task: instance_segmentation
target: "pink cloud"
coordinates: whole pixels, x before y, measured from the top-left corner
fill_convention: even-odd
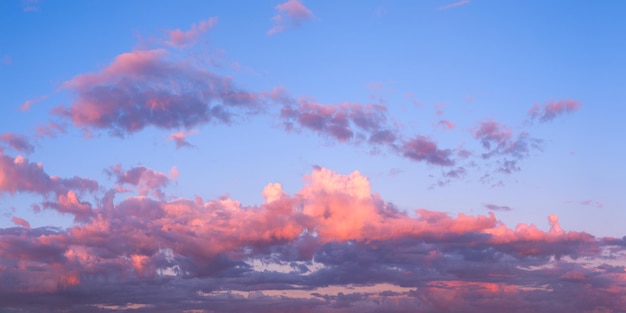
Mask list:
[[[239,201],[225,197],[207,201],[181,198],[169,201],[143,196],[131,196],[113,201],[114,191],[108,191],[93,210],[92,217],[66,229],[14,227],[0,230],[0,303],[5,307],[58,307],[46,299],[80,294],[81,301],[69,310],[78,312],[93,309],[94,305],[105,307],[127,307],[131,303],[139,303],[156,312],[167,311],[170,303],[176,303],[178,309],[189,310],[206,307],[225,312],[244,312],[256,305],[260,312],[309,307],[324,312],[341,305],[345,312],[369,311],[402,312],[419,307],[427,311],[483,312],[524,309],[536,312],[568,312],[581,308],[617,308],[626,303],[615,296],[625,292],[623,269],[592,262],[601,259],[603,249],[624,250],[620,240],[599,240],[588,234],[563,230],[554,214],[548,217],[549,231],[544,231],[533,225],[519,224],[512,230],[497,220],[494,214],[472,216],[461,214],[451,216],[443,212],[420,209],[411,215],[399,210],[372,191],[369,180],[357,171],[344,175],[319,167],[305,177],[305,187],[292,194],[285,193],[279,183],[268,184],[263,190],[264,204],[244,207]],[[120,171],[119,179],[135,184],[147,170]],[[290,267],[291,271],[278,272],[271,269],[254,269],[253,260]],[[233,290],[226,300],[208,295],[211,290]],[[76,205],[81,203],[68,192],[58,204]],[[350,291],[329,293],[321,290],[328,287],[339,288],[350,286]],[[283,290],[287,294],[277,298],[269,296],[271,290]],[[295,297],[299,289],[305,289],[309,298]],[[361,285],[383,284],[367,290]],[[250,296],[238,298],[237,294],[249,292]],[[584,259],[587,264],[581,265],[575,259]],[[573,307],[560,307],[571,301]],[[24,224],[15,217],[14,223]]]
[[[289,0],[276,6],[277,14],[272,19],[274,26],[266,33],[271,36],[292,27],[298,27],[302,22],[309,21],[314,19],[313,13],[297,0]]]
[[[0,143],[3,143],[7,145],[11,148],[18,152],[29,154],[33,153],[35,148],[30,142],[29,138],[25,135],[10,133],[0,134]]]
[[[456,125],[454,124],[456,123],[446,120],[440,120],[438,124],[441,127],[445,130],[447,130],[454,129]]]
[[[497,146],[508,145],[512,137],[512,133],[510,129],[504,125],[497,122],[490,120],[486,120],[488,121],[479,122],[479,126],[475,129],[473,134],[475,138],[480,139],[481,143],[485,149],[491,149],[493,145]]]
[[[187,136],[189,135],[198,133],[198,131],[194,130],[190,130],[192,131],[182,131],[173,133],[168,136],[168,139],[174,141],[177,149],[185,147],[194,147],[193,145],[186,140]]]
[[[577,111],[582,105],[576,100],[565,99],[554,102],[549,102],[542,106],[540,104],[536,104],[527,112],[532,121],[538,119],[540,123],[547,122],[551,121],[559,116]]]
[[[233,84],[230,78],[219,76],[208,71],[194,67],[187,63],[168,60],[168,53],[163,50],[150,50],[148,51],[135,51],[119,55],[111,64],[99,72],[80,75],[64,83],[64,88],[68,89],[75,95],[75,101],[68,107],[57,107],[53,113],[87,130],[105,129],[118,136],[122,136],[139,131],[149,126],[153,126],[164,129],[189,128],[208,122],[219,122],[228,123],[240,112],[255,112],[259,110],[260,102],[259,95],[240,90]]]
[[[36,133],[35,136],[39,138],[47,137],[56,138],[56,137],[59,133],[64,134],[66,133],[66,125],[51,121],[50,121],[46,124],[38,125],[36,129]]]
[[[32,228],[31,227],[29,222],[24,219],[17,217],[12,217],[12,219],[11,219],[14,224],[24,227],[28,229]]]
[[[44,172],[43,167],[40,163],[33,163],[21,156],[13,157],[4,154],[0,152],[0,194],[5,193],[14,194],[17,192],[29,192],[43,195],[49,193],[61,194],[73,189],[93,192],[97,190],[98,186],[97,182],[88,179],[76,177],[67,179],[51,176]]]
[[[218,17],[212,17],[204,21],[202,21],[197,24],[193,24],[191,28],[186,31],[182,31],[179,29],[169,31],[169,40],[168,44],[179,48],[195,44],[198,39],[198,37],[216,25],[218,21]]]
[[[443,103],[438,103],[434,105],[435,111],[437,112],[435,112],[437,116],[440,116],[444,114],[444,112],[443,108],[449,105],[448,104],[447,102],[441,102]]]
[[[470,2],[470,0],[462,0],[442,6],[437,8],[439,10],[445,10],[450,9],[466,4]]]
[[[13,157],[5,155],[0,152],[0,197],[2,194],[29,193],[39,195],[44,199],[40,206],[37,204],[32,205],[37,212],[41,207],[49,209],[53,209],[61,213],[66,213],[73,214],[76,221],[85,221],[92,216],[91,205],[86,202],[82,202],[78,199],[79,195],[86,192],[94,193],[98,190],[99,186],[97,182],[89,179],[76,177],[70,178],[62,178],[55,176],[50,176],[44,171],[41,163],[36,164],[21,156]],[[55,196],[51,201],[50,196]]]
[[[19,109],[23,111],[28,111],[32,105],[45,100],[49,97],[45,95],[30,100],[26,100],[23,104],[19,106]]]
[[[125,171],[120,164],[116,165],[105,171],[109,174],[116,177],[116,182],[121,185],[128,184],[133,186],[136,188],[140,195],[145,196],[149,194],[162,198],[164,195],[161,189],[165,187],[169,184],[170,180],[167,175],[142,166],[135,167]]]

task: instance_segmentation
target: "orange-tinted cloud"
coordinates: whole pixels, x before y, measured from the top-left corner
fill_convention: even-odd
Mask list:
[[[493,214],[472,216],[461,214],[455,216],[422,208],[410,214],[399,210],[372,191],[368,179],[356,171],[345,175],[319,167],[305,177],[305,187],[293,194],[286,194],[279,183],[268,184],[263,191],[265,202],[256,206],[245,206],[228,196],[209,201],[181,199],[167,201],[151,194],[114,199],[118,193],[112,188],[91,205],[89,217],[66,229],[15,227],[0,230],[0,303],[5,307],[58,305],[46,301],[45,294],[63,297],[81,294],[81,303],[121,306],[131,303],[151,304],[150,310],[173,301],[182,309],[198,308],[181,299],[194,299],[194,303],[234,312],[249,310],[238,298],[230,298],[229,307],[221,307],[218,298],[198,294],[198,289],[209,291],[224,288],[240,292],[258,291],[253,297],[248,297],[249,304],[272,303],[291,310],[305,304],[325,310],[335,305],[345,306],[346,312],[383,310],[387,312],[401,312],[417,305],[426,311],[483,312],[532,308],[536,312],[561,312],[558,306],[536,307],[544,299],[552,299],[554,291],[588,309],[603,307],[618,308],[626,302],[616,294],[626,291],[622,276],[624,269],[595,263],[581,264],[576,260],[602,260],[603,252],[624,253],[626,245],[621,239],[598,239],[586,233],[566,231],[559,225],[557,215],[548,216],[548,232],[533,225],[519,224],[513,230],[499,222]],[[137,185],[146,174],[159,183],[161,175],[146,168],[139,167],[129,170],[113,169],[119,183]],[[290,297],[288,291],[295,288],[311,290],[330,285],[352,286],[354,293],[319,294],[308,298]],[[83,204],[72,190],[58,194],[58,205],[77,210]],[[358,289],[360,284],[386,284],[391,290]],[[263,294],[262,290],[286,290],[286,296],[279,298]],[[264,262],[269,270],[254,270],[251,262]],[[140,293],[135,292],[137,284],[147,287]],[[291,269],[286,271],[271,270],[272,266]],[[84,310],[86,306],[79,305],[70,311]],[[14,222],[22,226],[27,225],[15,217]],[[37,189],[15,188],[19,192]],[[157,183],[153,188],[161,188],[165,184]]]

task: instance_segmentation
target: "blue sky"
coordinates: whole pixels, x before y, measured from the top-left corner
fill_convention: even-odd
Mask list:
[[[620,40],[626,30],[625,4],[616,0],[598,4],[558,1],[489,2],[485,1],[252,1],[105,1],[98,2],[25,0],[0,2],[0,84],[5,87],[0,97],[0,152],[5,159],[0,186],[0,227],[8,233],[27,226],[32,240],[38,239],[36,231],[52,225],[60,235],[97,224],[98,218],[107,215],[106,194],[116,194],[112,210],[148,198],[161,208],[178,201],[239,201],[241,208],[264,208],[270,201],[262,192],[269,183],[279,183],[286,198],[310,197],[307,189],[335,174],[348,195],[361,176],[367,179],[373,199],[380,199],[409,219],[427,218],[423,210],[443,213],[449,218],[491,216],[513,232],[520,225],[534,225],[547,236],[556,230],[548,216],[558,216],[557,226],[574,234],[587,233],[597,240],[623,237],[625,169],[623,162],[625,126],[621,122],[625,100],[626,44]],[[37,181],[39,161],[46,177],[79,178],[78,184]],[[320,254],[330,243],[363,239],[338,236],[319,243]],[[64,207],[71,192],[79,197],[74,207]],[[32,149],[15,147],[16,137]],[[347,214],[346,226],[359,218]],[[171,247],[181,257],[193,257]],[[81,204],[90,206],[88,211],[78,211]],[[324,193],[340,192],[327,186]],[[492,229],[478,231],[495,236]],[[98,190],[85,186],[94,181]],[[174,136],[184,136],[177,146]],[[16,169],[31,164],[29,171]]]

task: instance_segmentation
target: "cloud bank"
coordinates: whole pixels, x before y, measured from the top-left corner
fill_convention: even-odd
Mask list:
[[[81,202],[62,192],[57,204],[89,205],[88,212],[73,212],[82,217],[68,229],[30,228],[28,221],[14,216],[16,227],[0,229],[0,303],[5,308],[48,309],[53,312],[103,311],[129,309],[139,312],[168,312],[174,309],[201,312],[244,312],[256,307],[262,312],[289,311],[316,312],[402,312],[412,307],[424,312],[492,312],[530,310],[537,312],[613,310],[626,305],[626,268],[612,262],[624,256],[626,238],[597,238],[587,233],[562,230],[556,215],[548,216],[549,231],[544,231],[533,225],[519,224],[513,230],[499,222],[494,214],[451,216],[445,213],[423,209],[410,213],[400,211],[371,190],[369,180],[356,171],[345,176],[319,166],[303,178],[307,184],[295,194],[286,194],[279,183],[271,183],[263,190],[264,204],[243,207],[237,200],[226,197],[205,201],[199,198],[166,200],[161,194],[149,192],[162,188],[169,181],[165,175],[141,166],[127,170],[115,165],[109,171],[117,184],[136,186],[136,194],[116,199],[129,191],[118,188],[103,190],[96,203]],[[2,186],[2,190],[13,192],[46,192],[84,185],[64,183],[67,179],[46,180],[40,166],[3,157],[14,165],[1,168],[26,167],[19,187]],[[486,205],[494,210],[503,210],[504,206]]]

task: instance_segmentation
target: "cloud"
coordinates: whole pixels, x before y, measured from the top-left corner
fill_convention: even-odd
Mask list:
[[[36,164],[21,156],[13,157],[4,154],[0,152],[0,197],[4,194],[29,193],[41,196],[44,200],[40,203],[43,208],[54,209],[61,213],[68,213],[73,214],[76,220],[84,221],[91,217],[91,205],[78,199],[78,195],[86,192],[94,193],[98,190],[99,185],[96,181],[85,178],[76,177],[70,178],[62,178],[55,176],[50,176],[44,171],[41,163]],[[34,207],[39,210],[40,206],[35,203]]]
[[[0,195],[4,193],[14,194],[17,192],[28,192],[38,194],[45,194],[49,193],[62,194],[72,189],[94,192],[98,187],[98,183],[90,179],[75,177],[67,179],[54,176],[50,176],[44,172],[42,163],[33,163],[21,156],[13,157],[4,154],[0,152],[0,190]]]
[[[64,83],[63,87],[71,91],[75,97],[75,101],[68,107],[57,107],[52,113],[73,122],[76,126],[94,130],[105,129],[117,136],[122,136],[139,131],[149,126],[165,129],[190,128],[202,124],[212,122],[229,123],[238,113],[259,111],[261,105],[259,95],[241,90],[234,85],[230,78],[217,75],[207,70],[197,68],[187,63],[169,60],[167,50],[142,50],[121,54],[107,67],[96,73],[79,75]]]
[[[30,223],[24,219],[17,217],[12,217],[11,219],[14,224],[24,227],[28,229],[31,229]]]
[[[208,19],[192,25],[191,29],[186,31],[182,31],[178,29],[168,31],[169,37],[169,41],[165,44],[179,48],[189,46],[195,44],[198,39],[198,37],[216,25],[218,21],[218,17],[212,17]]]
[[[512,209],[511,207],[498,205],[492,204],[484,204],[484,207],[492,211],[511,211]]]
[[[470,2],[470,0],[462,0],[442,6],[437,8],[439,10],[445,10],[450,9],[466,4]]]
[[[0,135],[0,143],[4,143],[14,150],[21,153],[30,154],[34,152],[35,148],[30,142],[29,138],[25,135],[10,133],[4,133]]]
[[[298,0],[289,0],[276,6],[277,14],[272,19],[274,26],[266,33],[271,36],[290,28],[299,26],[303,22],[313,20],[315,15]]]
[[[32,105],[45,100],[49,97],[46,95],[32,99],[28,100],[27,100],[21,105],[19,107],[20,110],[24,111],[28,111]]]
[[[447,120],[440,120],[438,124],[438,126],[442,127],[442,129],[447,130],[453,129],[456,127],[455,123]]]
[[[279,183],[268,184],[263,191],[265,203],[254,206],[242,206],[240,202],[226,197],[208,201],[177,199],[167,201],[149,193],[114,200],[116,189],[108,190],[92,208],[91,217],[65,229],[16,227],[0,229],[0,303],[4,308],[63,309],[70,312],[132,307],[139,312],[194,311],[208,307],[225,312],[245,312],[257,306],[259,312],[288,311],[314,307],[316,312],[402,312],[419,306],[425,312],[483,312],[521,309],[539,312],[559,312],[570,305],[549,305],[557,295],[587,309],[619,308],[626,301],[613,295],[625,292],[623,268],[604,267],[601,262],[585,263],[593,259],[599,260],[607,247],[615,253],[626,249],[615,240],[599,240],[588,234],[563,230],[554,214],[548,217],[549,231],[543,231],[533,225],[520,224],[512,230],[499,222],[494,214],[473,216],[461,214],[454,217],[442,212],[419,209],[413,215],[400,211],[371,191],[369,180],[357,171],[344,175],[319,167],[305,177],[305,187],[293,194],[286,194]],[[137,185],[146,174],[155,189],[166,185],[162,175],[142,166],[126,170],[113,167],[117,183]],[[76,205],[79,201],[68,192],[59,203]],[[70,306],[58,303],[55,299],[69,299]],[[12,218],[17,225],[27,225],[19,219]]]
[[[456,163],[452,158],[452,151],[448,149],[439,149],[434,141],[424,136],[418,136],[404,143],[402,147],[401,146],[402,155],[414,161],[423,161],[432,165],[447,166],[452,166]]]
[[[182,131],[173,133],[168,136],[168,139],[174,141],[177,149],[179,149],[185,147],[195,147],[190,143],[186,140],[187,135],[196,134],[199,132],[196,130],[192,130],[190,131]]]
[[[395,129],[389,124],[385,107],[380,105],[370,104],[365,105],[357,103],[351,103],[347,102],[334,105],[316,103],[305,99],[300,99],[298,107],[287,105],[283,106],[280,116],[284,121],[287,130],[299,129],[299,127],[307,128],[323,135],[329,136],[341,142],[359,142],[366,141],[372,144],[392,145],[396,141],[397,137]]]
[[[581,104],[575,100],[566,99],[553,102],[549,102],[542,106],[540,104],[536,104],[527,112],[531,120],[538,120],[542,123],[551,121],[558,117],[567,113],[571,113],[576,111],[581,108]]]
[[[151,194],[157,197],[161,198],[165,197],[161,189],[165,187],[169,184],[170,180],[168,176],[164,174],[148,168],[141,166],[134,167],[128,170],[124,170],[120,164],[109,168],[105,172],[110,175],[115,177],[119,186],[118,190],[123,190],[123,185],[130,185],[136,188],[140,195],[144,196]],[[173,176],[177,176],[175,168],[173,168]]]
[[[526,132],[521,132],[515,136],[512,130],[508,126],[489,119],[484,121],[478,122],[478,124],[472,131],[474,138],[478,139],[485,151],[481,156],[485,160],[494,158],[498,158],[498,172],[509,174],[519,171],[518,161],[529,156],[532,149],[537,150],[542,150],[542,140],[532,137]]]

